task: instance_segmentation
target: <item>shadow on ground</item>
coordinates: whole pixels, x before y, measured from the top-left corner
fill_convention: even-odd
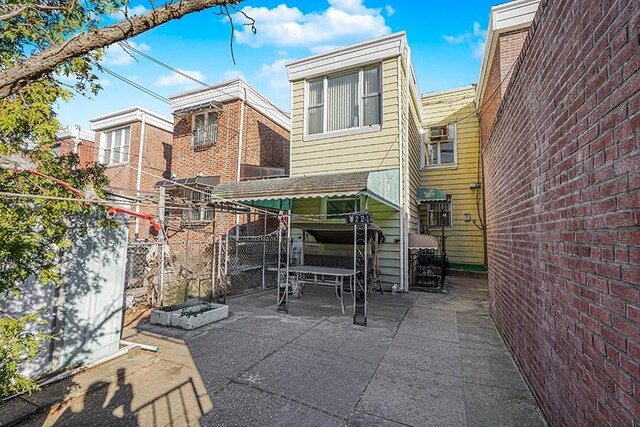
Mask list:
[[[28,420],[28,425],[186,425],[239,426],[253,425],[326,426],[393,426],[400,425],[431,426],[544,426],[545,421],[488,315],[486,280],[452,277],[448,279],[447,294],[413,293],[404,295],[372,294],[370,302],[368,327],[353,326],[349,305],[344,316],[332,289],[308,287],[302,299],[292,299],[288,316],[276,313],[274,292],[268,292],[230,299],[230,319],[193,331],[185,331],[154,326],[143,320],[127,329],[127,339],[160,346],[160,353],[141,352],[107,366],[92,369],[96,382],[81,386],[86,392],[42,415]]]

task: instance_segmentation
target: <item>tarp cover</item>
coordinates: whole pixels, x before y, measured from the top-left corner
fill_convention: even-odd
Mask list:
[[[330,223],[298,223],[294,222],[291,226],[295,229],[299,229],[306,232],[313,237],[318,243],[337,244],[346,244],[353,245],[354,237],[354,225],[350,224]],[[380,243],[385,242],[385,237],[380,227],[374,224],[368,224],[368,231],[369,237],[373,237],[377,233]]]

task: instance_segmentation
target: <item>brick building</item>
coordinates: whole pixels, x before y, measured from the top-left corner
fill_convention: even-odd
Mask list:
[[[79,156],[79,166],[84,167],[94,163],[95,135],[94,131],[83,129],[79,126],[69,126],[58,131],[56,137],[56,143],[53,148],[54,152],[59,156],[75,153]]]
[[[640,426],[640,38],[640,11],[637,0],[603,1],[541,1],[534,19],[519,23],[530,30],[495,27],[508,5],[523,6],[528,2],[519,1],[493,8],[479,86],[485,179],[491,314],[552,425],[565,426],[588,426],[595,425]]]
[[[158,182],[158,187],[165,187],[169,200],[183,199],[191,202],[194,208],[170,213],[167,217],[168,224],[174,230],[186,227],[193,230],[208,233],[214,231],[214,210],[205,205],[211,200],[206,194],[214,186],[220,183],[288,175],[289,165],[289,143],[290,119],[285,113],[241,79],[235,79],[204,88],[183,93],[171,97],[171,110],[174,116],[174,132],[172,158],[172,180]],[[215,234],[244,233],[251,220],[244,215],[217,212],[215,219]],[[253,224],[256,232],[262,233],[264,225]]]
[[[170,177],[172,157],[172,142],[173,122],[156,113],[137,106],[125,109],[90,119],[92,130],[96,132],[93,156],[95,161],[107,165],[106,172],[110,179],[109,191],[131,201],[131,207],[138,212],[158,216],[158,206],[151,203],[137,204],[135,199],[150,197],[157,198],[157,191],[153,185],[160,179]],[[129,239],[144,239],[149,237],[149,223],[143,220],[132,219]]]

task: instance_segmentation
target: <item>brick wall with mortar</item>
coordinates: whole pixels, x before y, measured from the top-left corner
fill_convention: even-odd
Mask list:
[[[172,171],[177,178],[195,177],[199,174],[206,176],[220,176],[220,182],[237,182],[241,108],[242,103],[239,99],[223,104],[218,120],[217,142],[212,146],[196,150],[191,146],[191,135],[193,123],[193,115],[183,115],[174,117],[174,133]],[[255,165],[289,168],[289,132],[246,103],[243,127],[241,163]],[[216,217],[215,235],[220,235],[235,232],[235,214],[217,212]],[[253,221],[251,227],[242,226],[247,222],[246,214],[239,217],[240,233],[263,234],[263,221]],[[211,230],[211,224],[194,224],[189,227],[205,232]],[[178,211],[168,219],[177,227],[180,222]],[[180,234],[174,234],[174,242],[181,238]],[[268,228],[272,227],[273,221],[268,221]]]
[[[169,178],[172,166],[172,133],[146,123],[145,128],[144,144],[142,156],[142,173],[140,179],[140,191],[142,195],[158,195],[154,184],[163,178]],[[107,166],[106,173],[110,180],[109,189],[116,194],[127,196],[135,196],[137,189],[138,169],[142,123],[138,121],[130,124],[130,136],[129,159],[127,163]],[[140,219],[138,238],[146,239],[150,237],[148,221]],[[157,217],[158,213],[157,205],[147,204],[140,206],[140,212]],[[93,154],[94,159],[97,163],[99,157],[99,149],[102,133],[109,130],[96,131],[96,142]],[[129,218],[130,225],[129,240],[135,239],[135,218]],[[131,209],[135,211],[135,205],[131,204]]]
[[[93,163],[94,163],[94,141],[89,141],[81,139],[78,147],[77,152],[79,159],[79,167],[85,167]],[[75,143],[73,138],[66,138],[58,140],[60,147],[60,155],[65,155],[73,153]]]
[[[553,426],[607,425],[640,427],[640,12],[637,0],[603,1],[542,1],[517,63],[484,151],[491,314]]]
[[[489,72],[480,109],[482,144],[484,145],[488,139],[491,129],[495,121],[496,115],[502,99],[510,80],[513,69],[513,65],[517,59],[522,49],[523,44],[528,32],[528,27],[504,33],[499,35]]]

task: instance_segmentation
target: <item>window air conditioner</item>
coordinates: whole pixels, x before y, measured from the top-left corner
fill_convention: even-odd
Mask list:
[[[448,126],[444,125],[443,126],[439,126],[433,127],[430,128],[430,140],[438,140],[447,139],[448,135]]]

